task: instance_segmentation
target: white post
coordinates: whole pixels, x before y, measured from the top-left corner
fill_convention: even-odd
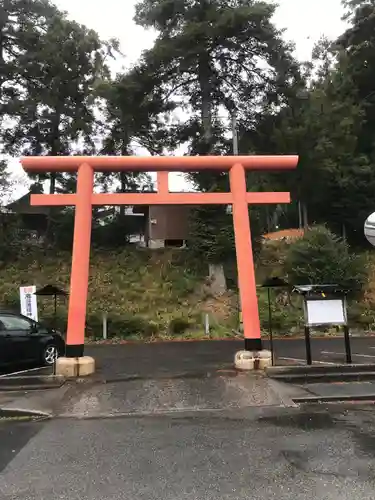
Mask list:
[[[208,335],[210,334],[210,330],[209,315],[207,312],[205,315],[205,334]]]
[[[107,331],[108,333],[107,324],[107,314],[105,313],[104,312],[102,317],[103,323],[103,339],[106,340],[107,338]]]

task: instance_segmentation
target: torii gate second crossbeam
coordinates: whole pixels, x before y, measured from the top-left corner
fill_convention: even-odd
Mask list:
[[[62,157],[24,157],[21,162],[25,171],[31,173],[66,172],[77,173],[77,188],[75,194],[35,194],[31,196],[31,205],[56,206],[75,206],[75,217],[67,334],[66,358],[78,358],[83,356],[85,333],[92,217],[92,207],[100,205],[184,205],[217,204],[232,205],[240,297],[246,350],[258,350],[262,348],[261,335],[248,208],[248,204],[277,204],[290,202],[290,194],[285,192],[246,192],[246,170],[283,170],[297,168],[298,156],[228,156],[162,157],[89,157],[81,156]],[[94,172],[118,172],[121,171],[146,172],[157,171],[157,193],[94,193]],[[230,177],[230,193],[174,193],[168,191],[168,172],[195,172],[208,170],[227,171]]]

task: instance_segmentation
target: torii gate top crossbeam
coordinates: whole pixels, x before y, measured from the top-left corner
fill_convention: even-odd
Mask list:
[[[149,171],[188,172],[207,170],[229,171],[236,163],[241,164],[245,170],[287,170],[296,168],[298,161],[298,156],[288,156],[283,156],[178,156],[152,156],[148,157],[126,156],[64,156],[24,157],[21,161],[23,167],[26,172],[33,173],[56,172],[76,172],[82,164],[89,164],[94,171],[101,172],[131,171],[145,172]]]

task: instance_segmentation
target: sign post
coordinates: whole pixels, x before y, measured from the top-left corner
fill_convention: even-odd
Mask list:
[[[35,321],[38,321],[37,298],[35,294],[36,290],[36,286],[24,286],[20,288],[20,310],[21,314]]]
[[[271,289],[284,287],[285,288],[289,287],[288,283],[280,278],[276,277],[266,278],[265,282],[260,286],[267,289],[268,303],[268,326],[269,330],[270,348],[272,356],[272,367],[275,363],[274,347],[273,338],[272,314],[271,299]]]
[[[310,329],[315,326],[330,325],[343,326],[346,356],[346,363],[351,364],[352,360],[350,340],[350,336],[347,318],[347,302],[346,298],[348,291],[337,285],[306,285],[302,286],[297,286],[293,289],[304,297],[305,336],[306,356],[306,361],[308,365],[312,364]]]

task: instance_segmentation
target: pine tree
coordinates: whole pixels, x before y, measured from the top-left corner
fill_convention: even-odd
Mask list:
[[[246,119],[247,127],[251,128],[251,115],[264,108],[271,109],[283,104],[288,95],[293,95],[300,79],[299,68],[291,54],[291,47],[282,40],[282,33],[276,29],[272,22],[275,7],[266,2],[251,0],[177,0],[145,0],[137,5],[136,20],[142,26],[155,28],[159,33],[154,47],[145,53],[143,59],[153,77],[157,79],[166,99],[174,103],[189,115],[188,119],[179,123],[175,128],[176,142],[187,144],[190,154],[225,154],[231,152],[231,145],[227,135],[230,128],[229,116],[235,113],[240,121]],[[200,248],[210,247],[218,252],[209,254],[213,260],[220,259],[229,252],[217,241],[217,234],[224,231],[231,233],[231,218],[225,215],[225,207],[201,208],[196,214],[196,226],[201,228],[209,219],[217,229],[217,233],[198,231],[192,239]],[[228,188],[228,180],[225,175],[201,174],[190,176],[200,190],[222,191]],[[232,238],[227,238],[227,242],[233,251]]]

